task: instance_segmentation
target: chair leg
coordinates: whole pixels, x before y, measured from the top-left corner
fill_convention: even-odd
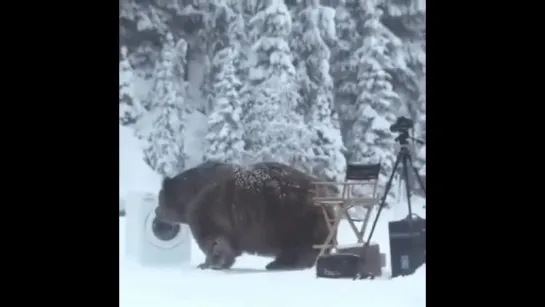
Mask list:
[[[344,216],[345,216],[357,239],[357,243],[362,243],[363,241],[363,239],[357,226],[356,226],[355,222],[348,211],[349,208],[343,207],[344,212]]]
[[[327,248],[331,245],[332,249],[336,247],[336,240],[334,240],[336,232],[337,232],[338,226],[340,223],[341,217],[340,215],[336,217],[332,227],[330,230],[328,235],[322,247],[321,248],[319,253],[316,258],[315,265],[317,261],[317,260],[324,254]],[[334,241],[335,245],[334,247],[332,243]]]
[[[371,214],[373,209],[372,205],[371,207],[368,207],[364,219],[360,232],[361,233],[361,237],[363,237],[365,233],[366,228],[370,219]]]

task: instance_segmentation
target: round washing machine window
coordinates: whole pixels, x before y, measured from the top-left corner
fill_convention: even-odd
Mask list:
[[[182,227],[181,225],[172,225],[159,221],[156,217],[154,212],[150,212],[147,217],[145,222],[144,229],[146,235],[147,241],[156,246],[165,249],[171,249],[185,242],[189,236],[186,232],[186,227]]]
[[[172,240],[177,236],[180,231],[180,225],[173,225],[162,222],[156,218],[154,218],[152,222],[152,231],[155,236],[159,239],[163,241],[168,241]]]

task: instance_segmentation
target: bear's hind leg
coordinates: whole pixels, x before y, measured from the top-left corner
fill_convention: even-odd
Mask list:
[[[269,270],[289,270],[294,269],[295,265],[297,261],[297,256],[294,250],[287,250],[280,252],[273,261],[266,265],[266,269]]]
[[[311,268],[313,267],[319,252],[318,250],[311,248],[307,249],[299,249],[284,251],[279,254],[274,260],[266,266],[266,270],[299,270]]]
[[[319,250],[312,248],[308,249],[305,249],[298,251],[297,256],[297,261],[296,266],[301,269],[311,268],[313,267],[320,252]]]

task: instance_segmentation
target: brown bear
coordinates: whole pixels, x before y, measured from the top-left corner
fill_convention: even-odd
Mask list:
[[[206,162],[187,170],[171,178],[164,178],[159,193],[159,203],[155,212],[157,217],[160,221],[167,222],[171,221],[173,223],[178,224],[180,220],[185,214],[185,209],[188,203],[205,187],[210,183],[223,178],[232,177],[234,169],[239,167],[234,165],[218,162]]]
[[[211,183],[186,205],[185,211],[181,209],[176,210],[179,214],[165,217],[169,220],[188,224],[197,243],[206,256],[206,261],[198,267],[217,269],[228,269],[234,264],[235,258],[244,253],[276,258],[265,267],[270,270],[281,269],[300,269],[312,267],[319,251],[312,246],[323,243],[328,234],[328,227],[320,207],[314,205],[313,198],[315,194],[313,182],[315,178],[286,165],[278,163],[258,163],[246,168],[234,167],[233,175]],[[331,209],[329,215],[334,216]]]

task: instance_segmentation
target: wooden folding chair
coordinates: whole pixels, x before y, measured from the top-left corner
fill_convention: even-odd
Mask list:
[[[345,181],[341,183],[333,182],[314,182],[316,190],[316,195],[314,198],[315,204],[322,207],[323,215],[329,227],[329,234],[324,243],[313,247],[320,249],[319,257],[324,254],[328,248],[335,249],[339,249],[338,243],[336,239],[337,230],[341,220],[346,218],[357,239],[357,243],[363,243],[363,237],[371,215],[373,207],[378,202],[377,191],[377,187],[380,170],[380,161],[378,164],[360,165],[351,164],[347,166]],[[333,197],[328,195],[321,195],[320,191],[327,191],[328,186],[339,186],[342,185],[342,191],[340,196]],[[365,216],[361,219],[354,218],[349,211],[352,207],[362,207],[366,209]],[[333,219],[328,215],[326,210],[327,206],[333,206],[335,213]],[[361,187],[359,192],[364,195],[354,195],[354,188]],[[356,222],[362,222],[360,227],[356,226]],[[363,190],[367,187],[367,191]]]

